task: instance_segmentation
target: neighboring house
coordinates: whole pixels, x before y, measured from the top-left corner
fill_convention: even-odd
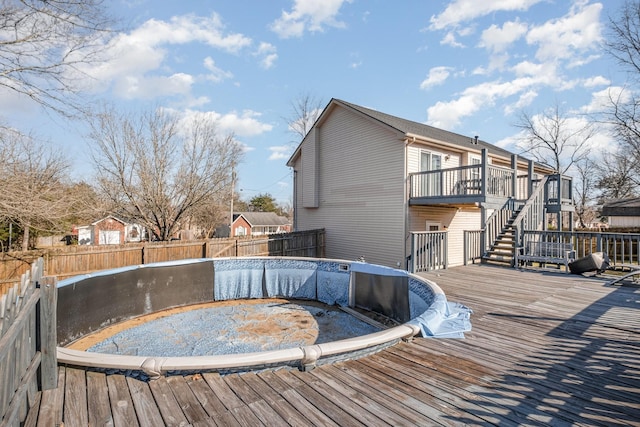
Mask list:
[[[291,223],[286,217],[280,216],[273,212],[243,212],[239,213],[234,213],[234,220],[232,226],[232,232],[231,237],[252,235],[253,236],[274,234],[281,233],[285,233],[291,231]]]
[[[144,228],[138,224],[130,223],[124,221],[114,216],[110,215],[89,225],[76,227],[78,235],[78,245],[94,245],[117,244],[122,244],[126,242],[139,242],[143,239]]]
[[[631,228],[640,227],[640,198],[630,198],[609,202],[604,204],[602,210],[602,215],[608,217],[608,223],[610,227],[618,227]]]
[[[550,168],[520,157],[474,137],[460,135],[333,98],[287,162],[294,172],[294,230],[326,229],[326,257],[354,260],[362,257],[368,262],[394,267],[406,267],[415,250],[412,246],[415,233],[430,231],[447,231],[447,265],[459,265],[463,263],[464,230],[483,230],[492,213],[506,208],[515,213],[531,195],[538,194],[536,184],[542,176],[554,173]],[[557,208],[546,206],[547,212],[573,212],[570,179],[556,175],[558,185],[550,187],[549,196],[557,201]],[[422,249],[425,253],[431,249],[426,245]],[[545,187],[551,182],[545,179]],[[539,228],[545,227],[542,220]]]

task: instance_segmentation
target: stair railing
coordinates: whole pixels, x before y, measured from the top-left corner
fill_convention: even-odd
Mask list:
[[[544,224],[545,200],[545,189],[548,177],[544,176],[540,181],[529,198],[512,224],[514,231],[515,248],[522,247],[522,237],[524,230],[541,230]]]
[[[494,210],[487,220],[485,222],[484,229],[484,235],[482,251],[482,255],[485,256],[497,239],[498,236],[502,231],[510,219],[511,219],[516,208],[514,199],[510,197],[502,208]]]

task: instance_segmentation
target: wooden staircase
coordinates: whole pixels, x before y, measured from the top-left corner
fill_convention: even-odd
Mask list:
[[[513,224],[520,211],[518,210],[513,212],[511,217],[504,226],[501,231],[496,237],[495,241],[491,243],[490,249],[482,256],[482,263],[511,266],[513,265],[515,253],[515,231]]]

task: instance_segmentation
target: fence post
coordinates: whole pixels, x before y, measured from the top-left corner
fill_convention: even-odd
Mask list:
[[[39,376],[40,384],[42,390],[57,388],[57,381],[58,377],[57,366],[57,334],[56,330],[57,324],[56,310],[57,304],[57,280],[53,277],[43,277],[39,283],[41,293],[39,306],[39,330],[40,350],[42,355]]]

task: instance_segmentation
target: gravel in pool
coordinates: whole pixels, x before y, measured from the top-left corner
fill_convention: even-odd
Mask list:
[[[84,348],[90,352],[125,355],[167,357],[175,357],[234,354],[283,349],[323,343],[378,332],[378,328],[366,323],[335,307],[312,301],[265,300],[243,300],[233,302],[213,303],[161,317],[157,316],[147,321],[134,321],[129,328],[124,321],[109,337],[99,336],[102,340]]]

